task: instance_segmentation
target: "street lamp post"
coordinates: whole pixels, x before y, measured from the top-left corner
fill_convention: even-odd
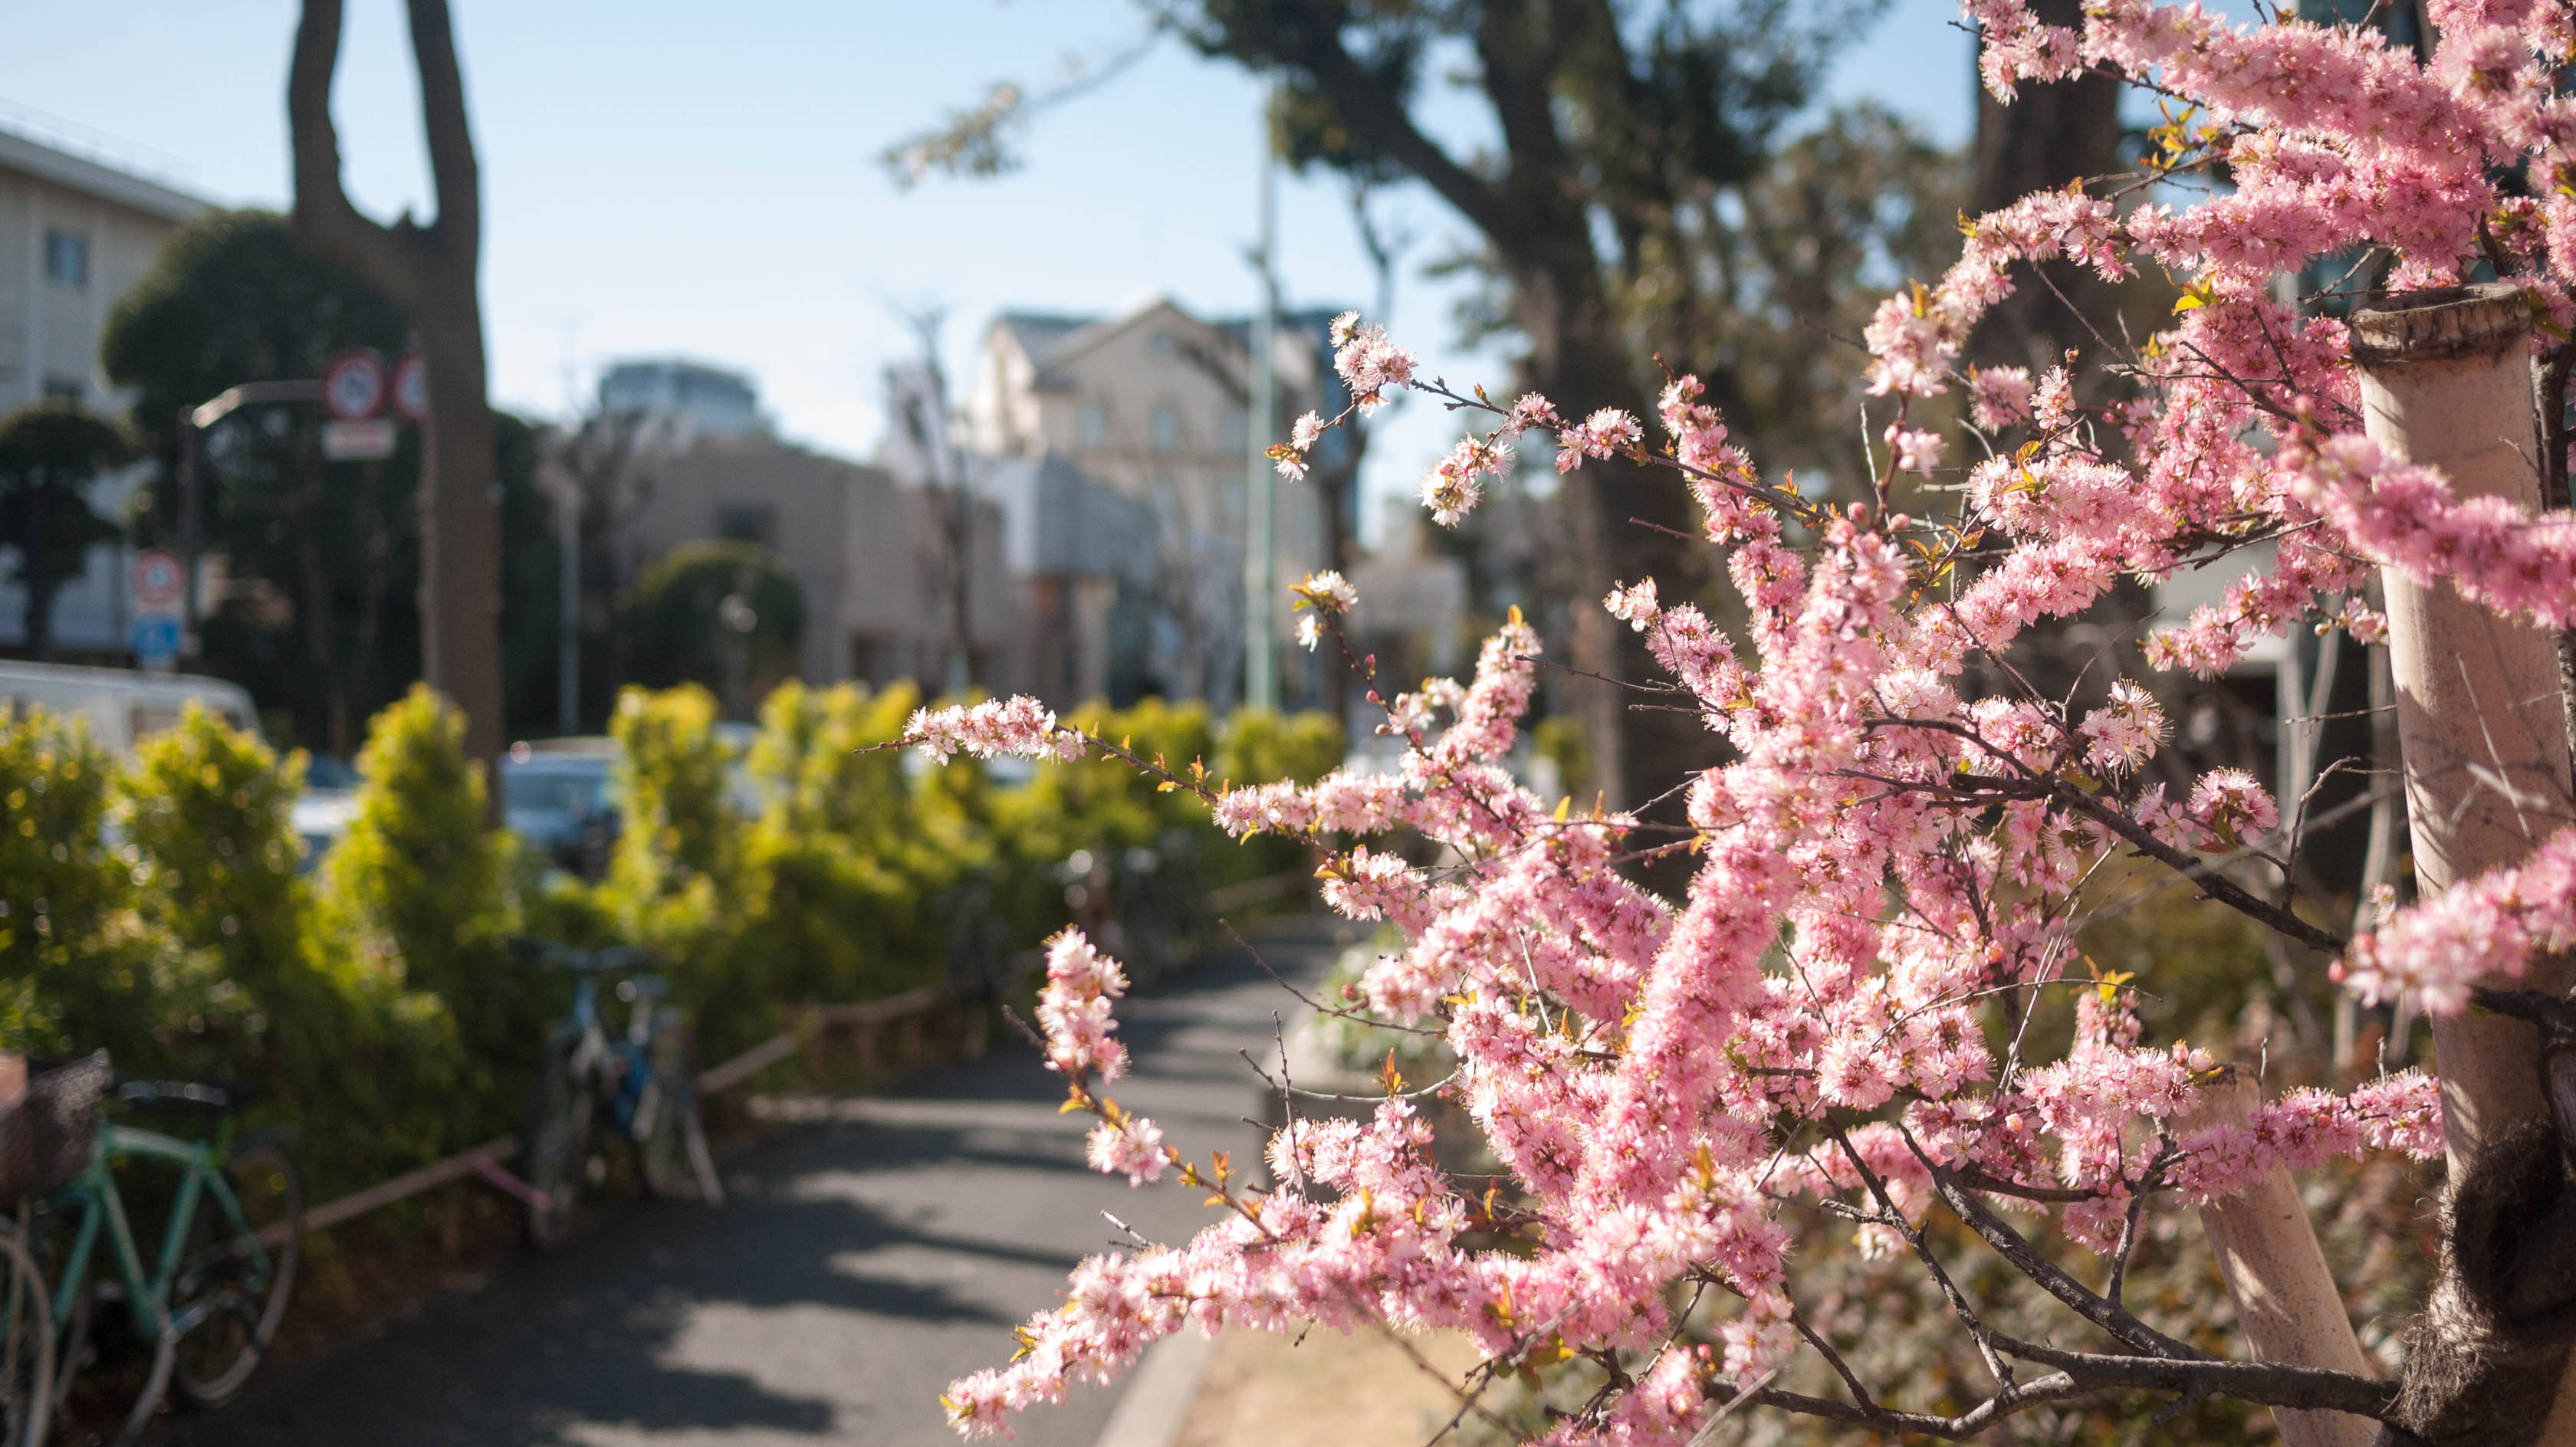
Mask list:
[[[1274,527],[1276,473],[1267,452],[1277,428],[1275,348],[1278,293],[1275,264],[1276,220],[1276,159],[1266,116],[1260,132],[1261,158],[1259,175],[1260,239],[1252,257],[1261,293],[1251,326],[1251,389],[1247,420],[1247,526],[1245,568],[1245,683],[1243,702],[1250,709],[1276,709],[1278,692],[1275,620],[1276,593]]]
[[[203,433],[239,408],[249,405],[321,401],[324,393],[321,379],[281,379],[240,384],[195,407],[183,407],[178,414],[178,476],[184,593],[182,604],[182,652],[192,658],[200,652],[199,572],[203,529]]]

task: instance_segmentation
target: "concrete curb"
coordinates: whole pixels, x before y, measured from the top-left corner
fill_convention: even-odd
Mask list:
[[[1197,1398],[1215,1349],[1216,1340],[1195,1327],[1187,1327],[1150,1347],[1133,1373],[1096,1442],[1096,1447],[1172,1447]]]

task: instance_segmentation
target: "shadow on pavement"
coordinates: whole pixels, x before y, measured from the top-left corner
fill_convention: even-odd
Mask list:
[[[913,1076],[896,1096],[855,1101],[847,1117],[783,1132],[725,1163],[732,1200],[719,1212],[685,1203],[609,1202],[597,1228],[552,1258],[508,1263],[483,1290],[451,1297],[296,1369],[257,1378],[241,1400],[214,1415],[167,1417],[151,1440],[174,1447],[446,1447],[621,1447],[627,1443],[948,1442],[935,1394],[955,1374],[1008,1359],[1010,1326],[1054,1300],[1063,1276],[1085,1254],[1110,1244],[1103,1209],[1169,1240],[1198,1224],[1179,1192],[1130,1191],[1082,1167],[1082,1119],[1052,1114],[1063,1087],[1026,1048],[1008,1048],[982,1061]],[[1163,1119],[1184,1148],[1241,1144],[1255,1081],[1236,1050],[1268,1051],[1273,1009],[1285,1020],[1294,1004],[1243,951],[1231,949],[1121,1010],[1123,1034],[1140,1067],[1120,1096]],[[1023,1421],[1023,1442],[1089,1442],[1109,1395],[1090,1391],[1080,1404]],[[1275,969],[1310,982],[1319,974],[1330,939],[1305,928],[1264,939]]]

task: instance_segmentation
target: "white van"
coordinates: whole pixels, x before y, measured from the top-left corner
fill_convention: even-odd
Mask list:
[[[233,727],[264,739],[251,697],[237,684],[202,676],[0,660],[0,712],[14,714],[40,708],[56,715],[77,715],[84,719],[93,742],[121,756],[130,756],[139,739],[179,724],[189,701],[195,701]]]

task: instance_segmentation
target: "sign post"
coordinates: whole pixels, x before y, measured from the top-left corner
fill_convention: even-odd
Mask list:
[[[141,668],[164,672],[174,666],[186,635],[179,611],[187,593],[187,571],[179,555],[167,549],[153,548],[137,553],[132,562],[129,579],[132,606],[129,645]]]
[[[391,456],[397,443],[394,421],[383,415],[394,389],[380,355],[371,349],[351,349],[334,356],[323,377],[323,402],[330,419],[323,427],[320,439],[323,456],[330,461],[376,461]]]

